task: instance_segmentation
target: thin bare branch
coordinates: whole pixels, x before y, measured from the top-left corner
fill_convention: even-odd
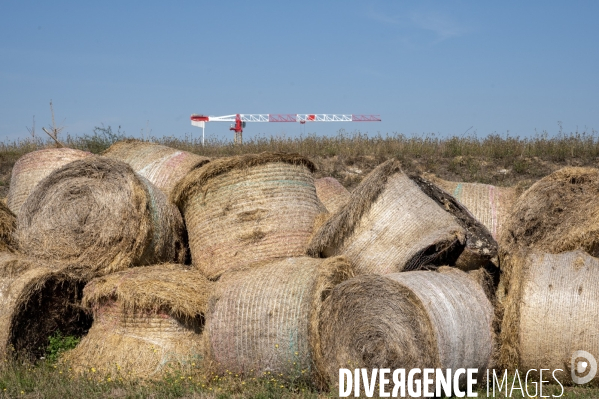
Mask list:
[[[35,138],[35,114],[33,117],[33,123],[32,128],[26,127],[26,128],[32,137]]]

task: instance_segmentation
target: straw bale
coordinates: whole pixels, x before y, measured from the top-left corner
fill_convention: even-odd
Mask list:
[[[130,166],[122,162],[102,157],[90,157],[71,163],[53,172],[40,183],[24,204],[18,218],[16,235],[20,250],[29,256],[77,265],[94,275],[106,274],[137,265],[145,265],[168,261],[182,262],[185,258],[184,225],[180,214],[174,205],[170,204],[164,194],[144,178],[134,173]]]
[[[93,308],[105,299],[112,299],[121,306],[124,313],[134,313],[137,309],[148,310],[168,309],[169,314],[181,318],[193,318],[206,312],[211,284],[201,273],[184,265],[166,263],[156,265],[132,268],[93,279],[85,288],[83,305],[89,308]]]
[[[168,198],[174,187],[188,172],[209,162],[209,158],[185,151],[179,150],[159,144],[141,141],[132,139],[116,142],[101,155],[128,163],[133,169],[137,173],[144,177],[161,190],[162,190]]]
[[[599,359],[599,320],[597,316],[599,309],[599,292],[596,288],[599,284],[599,260],[580,250],[552,254],[534,250],[526,253],[520,253],[513,259],[519,263],[512,278],[513,282],[505,300],[505,312],[502,325],[500,359],[501,366],[510,369],[517,368],[521,370],[535,369],[564,370],[555,374],[562,383],[571,384],[571,358],[575,351],[584,350]],[[590,382],[594,385],[599,385],[599,375]]]
[[[81,295],[85,280],[79,278],[67,267],[20,256],[6,252],[0,252],[0,357],[5,359],[17,353],[26,357],[38,358],[43,354],[48,342],[48,337],[59,331],[64,335],[82,336],[91,326],[91,318],[86,315],[80,305]]]
[[[392,369],[433,368],[474,368],[479,370],[479,375],[484,375],[486,369],[492,366],[492,355],[494,348],[494,338],[492,329],[493,309],[482,288],[465,273],[455,268],[442,267],[435,271],[417,271],[378,275],[362,275],[346,281],[335,287],[322,306],[319,326],[322,356],[317,364],[320,372],[327,377],[330,383],[338,383],[339,368],[388,368]]]
[[[93,368],[101,374],[118,374],[126,378],[144,378],[155,379],[167,373],[180,372],[198,367],[203,360],[203,344],[201,332],[204,326],[204,314],[212,284],[198,272],[177,264],[161,264],[147,267],[137,267],[92,280],[84,289],[83,304],[93,310],[94,322],[89,332],[75,349],[65,354],[62,358],[78,373],[88,372]]]
[[[599,208],[596,204],[599,193],[599,169],[591,168],[565,167],[541,179],[534,184],[519,197],[513,206],[499,240],[502,275],[498,297],[504,299],[511,289],[512,275],[518,276],[522,273],[517,269],[523,265],[521,258],[525,256],[527,251],[533,250],[555,254],[568,251],[580,249],[595,257],[599,257]]]
[[[480,222],[487,228],[492,235],[494,239],[498,239],[499,236],[512,207],[518,196],[518,189],[515,187],[500,187],[486,184],[457,182],[448,181],[438,178],[431,178],[432,182],[450,194],[461,204]]]
[[[14,233],[16,228],[16,217],[14,214],[4,203],[0,202],[0,251],[7,251],[14,252],[16,249],[16,242],[14,237]]]
[[[532,248],[550,253],[556,253],[578,249],[582,249],[594,256],[599,256],[599,206],[597,200],[599,193],[599,169],[592,168],[566,167],[551,174],[538,181],[522,194],[513,207],[499,241],[503,251],[507,254],[518,248]]]
[[[83,159],[92,155],[91,153],[69,148],[49,148],[28,153],[19,158],[13,167],[11,177],[7,199],[7,204],[9,208],[14,214],[18,216],[22,205],[38,183],[52,172],[73,161]]]
[[[333,177],[324,177],[314,181],[317,195],[319,199],[326,208],[329,213],[334,213],[349,201],[350,192]]]
[[[316,257],[342,254],[348,257],[356,268],[356,272],[362,274],[374,273],[385,274],[405,270],[413,270],[429,264],[442,264],[449,258],[455,257],[463,251],[466,232],[454,216],[447,212],[421,190],[418,185],[402,172],[398,160],[389,160],[372,171],[352,192],[348,203],[326,221],[312,239],[308,248],[308,254]]]
[[[317,379],[313,363],[320,355],[320,339],[318,333],[318,318],[322,302],[334,286],[353,275],[352,268],[344,257],[321,259],[298,257],[278,260],[250,266],[223,274],[217,284],[214,296],[210,302],[207,318],[206,338],[207,356],[212,362],[217,373],[233,372],[250,376],[261,376],[268,372],[278,375],[283,374],[286,379]]]
[[[307,244],[312,234],[316,216],[324,211],[317,197],[312,174],[314,166],[308,159],[296,154],[272,153],[261,153],[218,159],[190,172],[175,188],[172,198],[184,215],[188,231],[192,262],[197,267],[209,278],[216,278],[225,271],[254,262],[283,257],[300,256],[305,254]]]

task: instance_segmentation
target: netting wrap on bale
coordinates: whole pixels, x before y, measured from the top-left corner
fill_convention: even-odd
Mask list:
[[[60,331],[63,335],[81,336],[90,328],[91,320],[80,307],[82,291],[85,281],[77,277],[65,267],[15,255],[10,253],[0,252],[0,357],[5,359],[16,354],[33,358],[43,355],[50,336]]]
[[[12,211],[3,203],[0,202],[0,251],[5,251],[14,252],[17,246],[16,241],[14,235],[16,228],[16,217]]]
[[[15,215],[19,215],[21,207],[37,184],[52,172],[73,161],[83,159],[92,155],[91,153],[69,148],[52,148],[31,152],[19,158],[13,167],[7,199],[7,203],[8,207]]]
[[[219,374],[229,371],[246,375],[262,376],[266,373],[283,374],[286,379],[308,379],[315,376],[313,366],[314,359],[320,356],[320,341],[318,333],[318,318],[322,302],[335,285],[352,276],[352,270],[347,260],[341,256],[324,260],[304,257],[284,259],[225,273],[218,282],[208,312],[206,333],[208,354]]]
[[[512,187],[500,187],[486,184],[476,183],[451,182],[436,178],[432,180],[435,184],[449,193],[460,203],[465,206],[472,215],[486,227],[495,239],[498,239],[505,221],[509,214],[513,204],[517,198],[517,189]]]
[[[491,264],[496,267],[498,264],[498,247],[497,243],[487,228],[482,224],[461,204],[451,195],[430,181],[420,176],[411,176],[411,178],[420,188],[423,192],[449,213],[454,216],[459,225],[465,230],[465,246],[462,252],[454,262],[455,266],[465,271],[474,270]]]
[[[585,351],[599,359],[599,320],[596,316],[599,312],[599,260],[582,251],[571,251],[558,254],[551,254],[534,251],[514,258],[513,283],[504,302],[505,310],[502,324],[500,358],[500,362],[503,368],[524,370],[535,369],[563,370],[556,372],[556,377],[563,383],[571,383],[572,357],[576,351]],[[595,385],[599,385],[599,375],[590,382]]]
[[[82,270],[86,270],[95,276],[116,271],[135,265],[144,265],[168,261],[183,262],[185,258],[184,225],[178,209],[168,201],[164,194],[145,179],[137,174],[125,163],[102,157],[90,157],[69,164],[55,171],[40,182],[23,206],[17,221],[16,237],[20,250],[32,257],[78,265]]]
[[[462,251],[465,243],[465,232],[456,219],[425,194],[409,177],[402,172],[398,161],[390,160],[373,170],[353,191],[347,204],[325,222],[311,240],[308,251],[311,256],[329,256],[342,254],[348,257],[356,268],[356,272],[361,274],[374,273],[385,274],[405,270],[417,269],[421,266],[444,259]]]
[[[312,174],[314,166],[309,160],[299,155],[278,153],[262,153],[215,160],[191,172],[178,184],[173,193],[173,202],[179,206],[185,218],[193,264],[209,278],[215,278],[225,271],[250,263],[283,257],[300,256],[305,254],[307,244],[312,234],[316,216],[324,211],[317,197]]]
[[[392,369],[435,368],[447,369],[470,368],[478,369],[478,376],[484,375],[487,368],[491,367],[494,342],[492,327],[493,309],[482,288],[465,273],[454,268],[441,267],[436,271],[419,271],[379,275],[362,275],[346,281],[335,287],[322,306],[319,325],[322,357],[317,365],[322,374],[328,377],[330,383],[338,383],[339,368],[388,368]]]
[[[83,305],[93,310],[94,320],[92,327],[77,347],[64,355],[63,359],[77,372],[88,372],[93,368],[102,374],[119,374],[124,377],[143,378],[157,378],[166,373],[174,373],[199,367],[204,358],[202,337],[201,333],[204,325],[204,317],[211,284],[199,272],[177,264],[162,264],[151,266],[134,268],[92,280],[84,289]]]
[[[324,177],[314,181],[316,192],[318,197],[329,213],[335,213],[344,205],[349,201],[350,192],[333,177]]]
[[[147,179],[166,194],[169,197],[174,187],[188,172],[209,162],[209,158],[185,151],[179,150],[162,145],[131,139],[118,142],[114,144],[103,153],[104,156],[122,161],[128,163],[133,169],[136,172]]]

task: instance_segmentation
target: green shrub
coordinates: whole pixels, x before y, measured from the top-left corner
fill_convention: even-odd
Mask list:
[[[53,363],[57,361],[60,355],[64,352],[74,348],[80,342],[80,338],[73,336],[63,336],[61,332],[57,331],[55,334],[49,337],[48,343],[45,354],[45,358],[48,362]]]

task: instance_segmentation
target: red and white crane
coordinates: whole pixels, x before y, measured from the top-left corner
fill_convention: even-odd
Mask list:
[[[235,143],[241,143],[243,130],[248,122],[298,122],[302,124],[313,122],[381,122],[380,115],[333,114],[237,114],[221,116],[208,116],[193,114],[191,116],[191,125],[201,127],[203,132],[202,139],[202,143],[204,143],[204,130],[206,122],[234,122],[229,129],[235,132]]]

